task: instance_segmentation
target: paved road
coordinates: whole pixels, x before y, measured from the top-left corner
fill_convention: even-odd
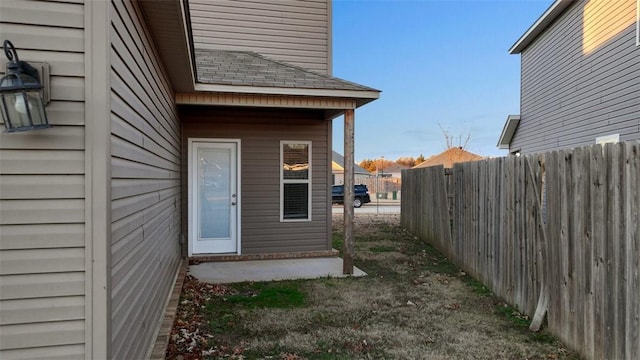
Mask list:
[[[364,213],[373,214],[377,213],[396,214],[400,214],[400,205],[390,204],[380,204],[376,206],[375,200],[374,202],[366,204],[359,208],[354,208],[355,214]],[[332,209],[332,213],[343,213],[343,205],[333,205]]]

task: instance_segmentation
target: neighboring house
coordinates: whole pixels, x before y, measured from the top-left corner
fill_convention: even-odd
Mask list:
[[[508,117],[497,146],[507,150],[511,153],[534,153],[557,149],[589,145],[598,142],[621,141],[640,139],[640,23],[640,0],[597,1],[593,0],[556,0],[551,6],[511,48],[510,54],[521,54],[521,109],[519,114]]]
[[[336,151],[332,151],[332,184],[336,185],[340,185],[344,184],[344,157]],[[369,172],[356,164],[354,164],[354,170],[355,184],[365,183],[367,179],[372,176]]]
[[[433,166],[442,165],[446,168],[452,168],[455,163],[467,162],[471,161],[475,161],[483,159],[483,157],[479,155],[469,152],[460,147],[452,147],[439,154],[435,155],[428,158],[423,162],[413,167],[413,169],[417,168],[421,168]]]
[[[0,40],[11,39],[22,60],[48,62],[51,73],[51,102],[46,108],[52,128],[0,135],[0,359],[85,359],[94,358],[141,359],[149,356],[182,256],[311,252],[328,252],[331,248],[330,182],[332,119],[379,97],[377,90],[331,77],[331,1],[196,1],[23,1],[1,0],[0,5]]]
[[[387,177],[400,179],[402,170],[405,170],[410,168],[409,166],[403,165],[396,163],[391,163],[390,165],[385,168],[380,170],[379,175],[379,176],[383,177]]]

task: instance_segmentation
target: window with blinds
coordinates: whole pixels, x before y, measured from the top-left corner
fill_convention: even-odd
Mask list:
[[[311,220],[311,142],[307,141],[281,141],[280,145],[281,163],[281,174],[280,178],[281,188],[281,221],[307,221]]]

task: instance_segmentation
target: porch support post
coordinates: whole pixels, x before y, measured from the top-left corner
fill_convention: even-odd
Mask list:
[[[354,191],[354,121],[354,109],[346,109],[344,115],[344,197],[343,201],[344,211],[344,238],[343,261],[343,274],[347,274],[352,275],[354,271],[354,240],[353,236],[354,220],[354,209],[353,205]]]

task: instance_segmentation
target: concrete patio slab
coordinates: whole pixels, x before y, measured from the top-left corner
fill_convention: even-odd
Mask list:
[[[206,262],[189,266],[189,274],[201,281],[212,283],[229,283],[249,281],[267,281],[278,280],[311,279],[325,277],[346,277],[350,275],[342,275],[343,262],[341,258],[332,257],[330,258],[315,258],[293,259],[238,261],[220,262]],[[366,276],[366,272],[354,267],[354,276]]]

